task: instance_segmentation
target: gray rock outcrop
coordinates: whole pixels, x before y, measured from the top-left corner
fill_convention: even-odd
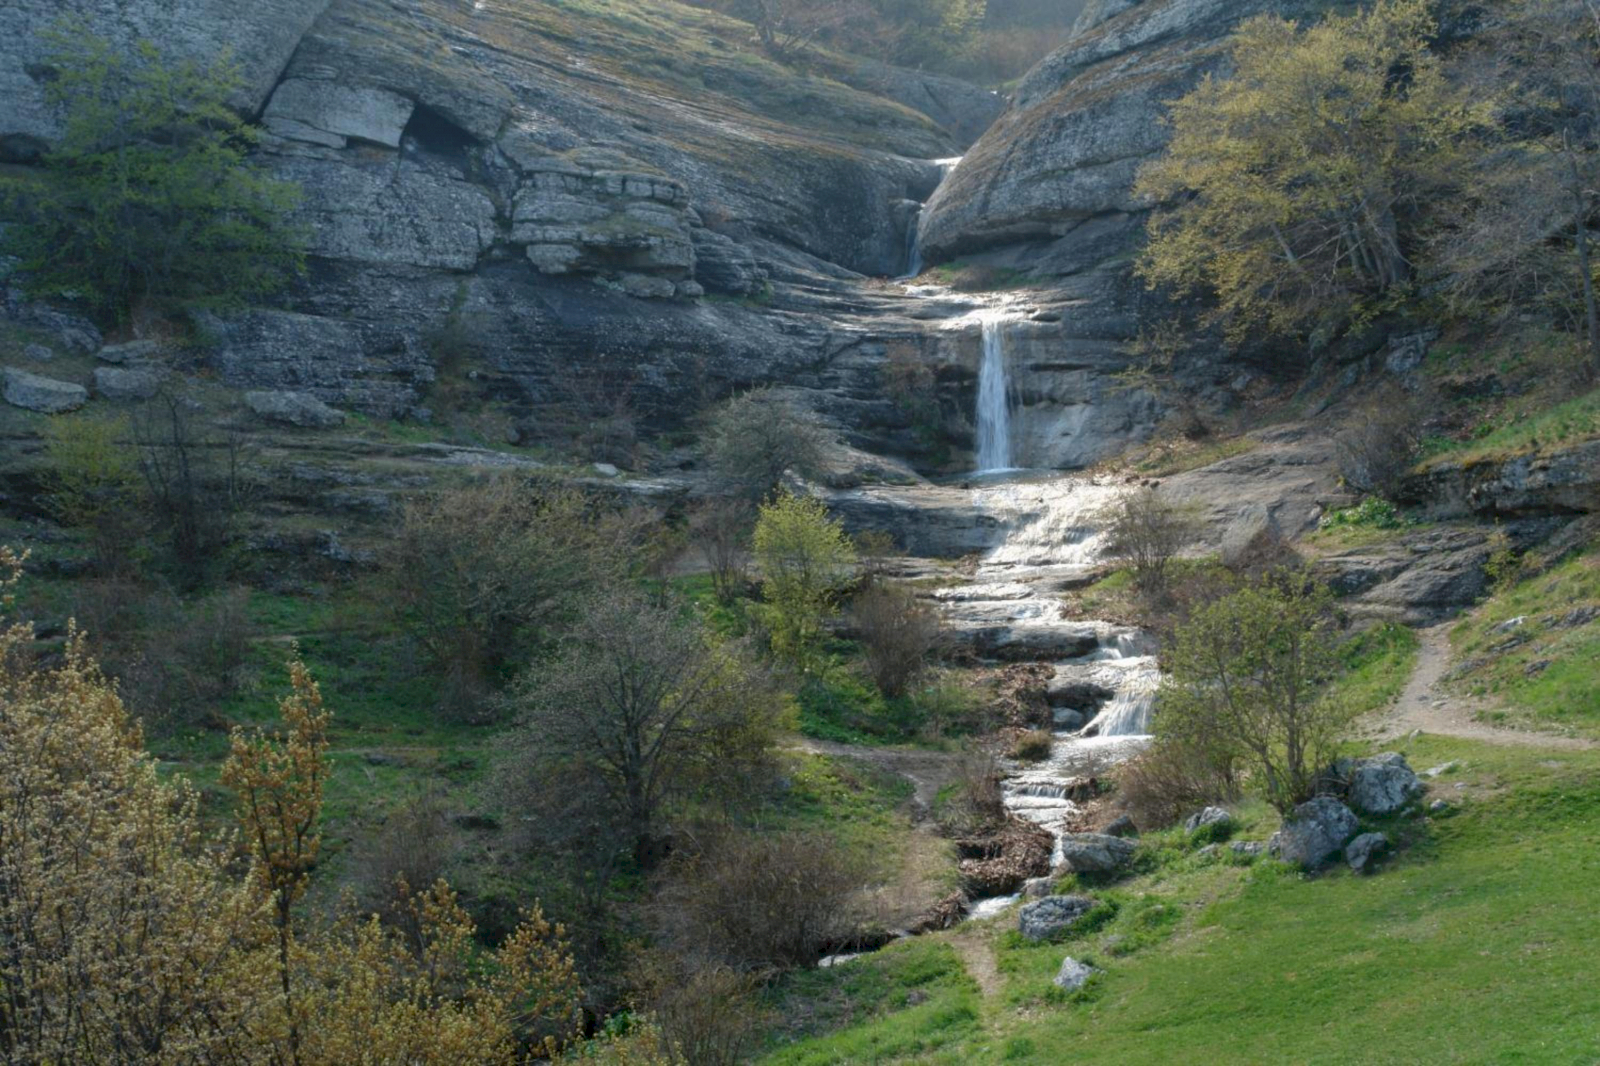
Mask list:
[[[1296,807],[1269,843],[1269,848],[1285,861],[1313,870],[1338,853],[1355,832],[1359,823],[1355,814],[1341,802],[1329,796],[1318,796]]]
[[[1201,829],[1219,825],[1230,825],[1233,820],[1232,814],[1225,808],[1213,806],[1208,806],[1185,819],[1184,827],[1186,831],[1192,833]]]
[[[224,0],[86,0],[70,5],[71,12],[84,20],[87,31],[124,46],[141,39],[153,42],[171,59],[207,62],[226,52],[236,62],[243,82],[237,103],[244,111],[258,111],[309,27],[327,8],[331,0],[254,0],[246,5]],[[43,89],[48,77],[47,58],[50,45],[40,34],[58,23],[64,12],[61,0],[9,0],[0,6],[0,161],[31,161],[59,132],[60,115],[47,104]]]
[[[1374,832],[1369,832],[1357,836],[1346,845],[1344,851],[1346,861],[1351,869],[1359,873],[1366,872],[1375,857],[1388,848],[1390,842],[1385,834]]]
[[[1084,986],[1098,971],[1094,968],[1069,956],[1064,958],[1060,968],[1052,983],[1057,987],[1067,991],[1076,991]]]
[[[46,377],[15,368],[0,369],[0,379],[3,383],[0,392],[6,402],[18,407],[45,414],[58,414],[76,410],[88,402],[88,391],[81,385]]]
[[[245,405],[255,414],[265,420],[306,428],[332,428],[343,424],[345,415],[310,395],[296,392],[278,392],[255,390],[244,394]]]
[[[110,367],[96,367],[93,373],[93,389],[95,394],[113,402],[130,402],[151,399],[159,393],[162,383],[162,376],[156,369],[147,367]]]
[[[1113,873],[1127,865],[1137,851],[1137,842],[1122,837],[1096,833],[1074,833],[1063,836],[1060,846],[1063,867],[1075,873],[1104,874]]]
[[[1087,897],[1074,895],[1048,896],[1021,907],[1018,918],[1018,930],[1025,939],[1036,942],[1050,938],[1070,928],[1095,906],[1095,901]]]
[[[1400,811],[1423,793],[1423,785],[1400,753],[1389,752],[1354,761],[1339,768],[1348,779],[1348,803],[1357,812],[1375,815],[1387,815]]]

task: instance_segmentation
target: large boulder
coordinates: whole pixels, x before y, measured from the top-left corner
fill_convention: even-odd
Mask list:
[[[115,402],[131,402],[153,398],[161,390],[162,378],[158,370],[146,367],[121,367],[110,366],[96,368],[93,373],[93,385],[96,395]]]
[[[266,420],[306,428],[330,428],[344,424],[344,414],[310,395],[296,392],[252,391],[245,394],[244,399],[247,407],[258,416]]]
[[[1349,808],[1331,796],[1318,796],[1296,807],[1272,839],[1271,848],[1283,860],[1309,869],[1317,867],[1339,852],[1359,827],[1357,817]]]
[[[80,385],[38,375],[15,368],[6,368],[0,373],[3,377],[3,396],[6,402],[25,409],[46,414],[56,414],[76,410],[88,402],[88,392]]]
[[[1095,906],[1095,901],[1087,897],[1075,895],[1059,895],[1044,898],[1023,906],[1019,912],[1018,925],[1019,931],[1024,938],[1031,941],[1040,941],[1048,939],[1070,928]]]
[[[1354,761],[1346,769],[1349,783],[1348,798],[1350,806],[1359,812],[1374,815],[1387,815],[1402,809],[1423,793],[1423,786],[1402,755],[1390,752]]]
[[[1137,850],[1137,843],[1122,837],[1096,833],[1067,834],[1061,841],[1062,866],[1075,873],[1103,874],[1113,873],[1127,865]]]

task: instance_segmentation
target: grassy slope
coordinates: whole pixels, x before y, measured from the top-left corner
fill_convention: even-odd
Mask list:
[[[1578,626],[1562,623],[1582,607],[1600,609],[1600,550],[1569,559],[1548,572],[1498,592],[1452,629],[1452,644],[1463,663],[1460,687],[1470,694],[1486,697],[1501,709],[1492,713],[1544,728],[1563,728],[1589,736],[1600,736],[1600,617]]]
[[[1460,804],[1444,816],[1388,828],[1413,839],[1373,877],[1358,877],[1341,868],[1309,878],[1270,862],[1237,866],[1189,854],[1169,836],[1159,839],[1159,868],[1119,888],[1125,911],[1108,927],[1075,943],[1025,948],[994,923],[1005,990],[968,1018],[971,994],[943,986],[925,1003],[903,1009],[890,997],[868,1022],[774,1052],[770,1061],[809,1064],[875,1061],[1089,1063],[1578,1063],[1600,1057],[1600,1003],[1592,994],[1592,962],[1600,946],[1600,913],[1592,906],[1592,885],[1600,869],[1600,753],[1562,754],[1421,737],[1407,749],[1414,764],[1461,763],[1433,787]],[[1131,903],[1150,893],[1183,913],[1166,940],[1119,958],[1109,937],[1129,933],[1119,926]],[[1064,954],[1093,959],[1106,972],[1077,998],[1053,994],[1049,981]],[[849,995],[847,971],[837,972],[826,992]],[[1247,836],[1263,836],[1272,822],[1257,811]]]

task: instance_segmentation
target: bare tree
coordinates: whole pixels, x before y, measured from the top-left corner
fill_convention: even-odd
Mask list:
[[[718,600],[724,603],[732,602],[747,582],[750,559],[748,544],[755,513],[748,501],[737,498],[716,498],[702,503],[689,519],[690,536],[708,565]]]
[[[554,665],[522,684],[514,700],[522,709],[523,751],[517,765],[534,781],[556,772],[572,774],[605,799],[605,808],[614,821],[607,835],[624,840],[640,864],[650,866],[659,857],[663,812],[670,799],[692,789],[711,791],[734,786],[742,771],[764,763],[777,720],[777,705],[748,665],[729,651],[710,648],[705,633],[674,607],[658,607],[627,591],[604,594],[584,610]]]
[[[908,589],[874,580],[855,597],[851,609],[851,617],[863,643],[868,670],[882,693],[891,698],[901,696],[926,667],[928,658],[944,635],[943,618],[938,608],[920,599]]]
[[[873,22],[873,10],[861,0],[745,0],[742,13],[752,22],[764,47],[778,55],[790,54],[809,46],[819,38]]]
[[[1165,499],[1154,488],[1136,487],[1121,494],[1103,508],[1099,518],[1107,533],[1106,553],[1132,570],[1135,582],[1141,591],[1150,594],[1165,591],[1170,563],[1197,535],[1198,523],[1191,511]]]

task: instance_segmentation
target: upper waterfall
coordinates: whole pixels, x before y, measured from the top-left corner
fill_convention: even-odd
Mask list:
[[[1006,363],[1005,320],[997,315],[986,315],[982,321],[983,354],[980,370],[976,417],[977,431],[977,472],[998,472],[1014,468],[1011,440],[1009,383]]]

